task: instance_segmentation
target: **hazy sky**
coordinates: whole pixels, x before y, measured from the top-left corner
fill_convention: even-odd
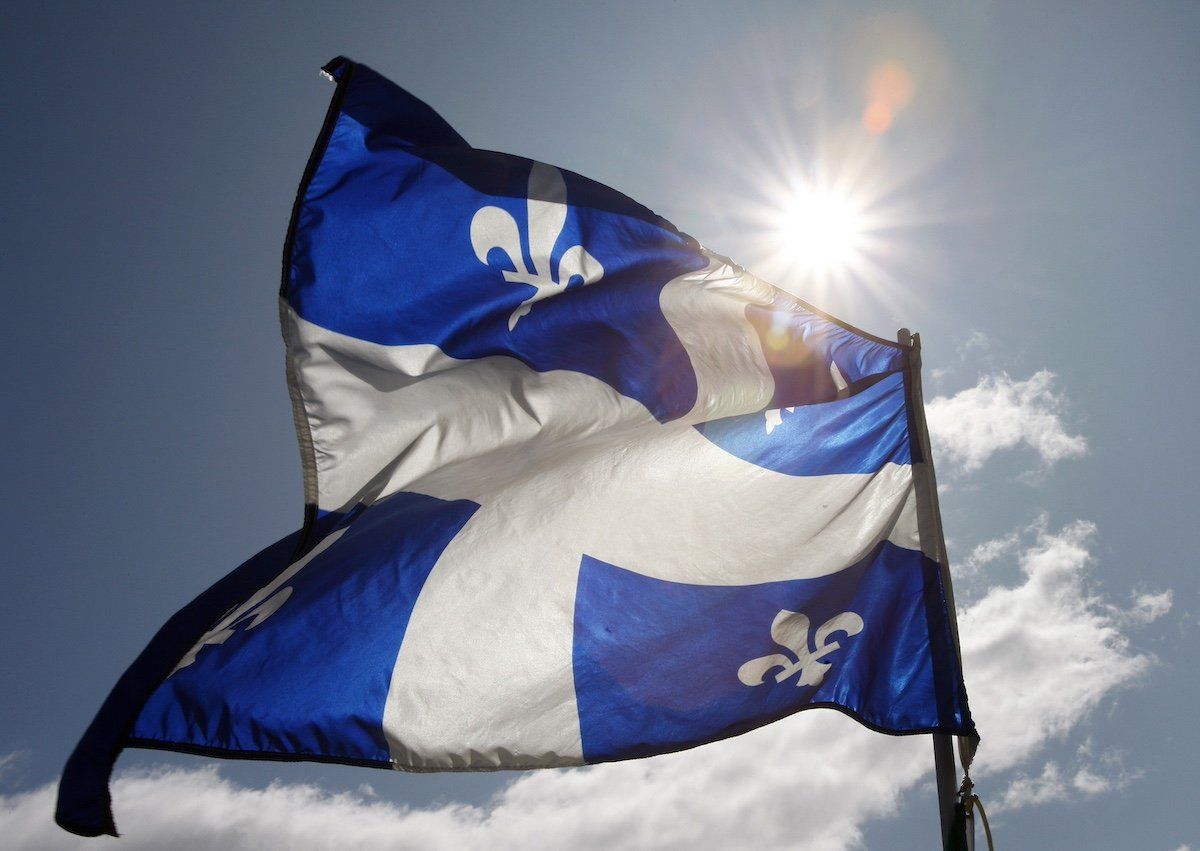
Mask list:
[[[0,568],[0,830],[31,848],[71,839],[50,825],[50,783],[115,679],[169,614],[246,557],[300,525],[303,496],[276,313],[281,248],[295,190],[333,88],[316,71],[339,52],[368,64],[433,105],[470,143],[567,167],[629,193],[701,241],[834,314],[884,337],[905,325],[921,332],[945,519],[962,615],[967,684],[983,740],[978,781],[1004,848],[1200,848],[1200,819],[1195,810],[1200,586],[1191,538],[1198,499],[1196,322],[1200,317],[1200,4],[1035,3],[525,4],[10,4],[0,16],[3,146],[0,271],[9,306],[3,313],[4,556]],[[134,750],[123,755],[115,809],[125,848],[154,847],[173,835],[179,847],[348,840],[392,846],[659,845],[928,848],[937,828],[929,743],[868,734],[834,713],[809,712],[727,743],[631,765],[533,775],[412,776],[331,766],[226,762]],[[844,182],[864,209],[866,257],[850,274],[818,279],[775,248],[778,195],[802,175]],[[889,124],[866,112],[882,84],[893,108]],[[874,75],[882,67],[903,68],[901,83]]]

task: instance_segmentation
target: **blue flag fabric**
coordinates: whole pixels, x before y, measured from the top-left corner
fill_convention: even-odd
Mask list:
[[[578,175],[527,159],[472,148],[428,106],[364,66],[339,58],[325,68],[338,87],[298,195],[285,251],[280,307],[306,491],[306,527],[260,553],[172,618],[118,684],[63,772],[58,822],[78,834],[114,833],[106,782],[119,749],[131,745],[221,756],[316,760],[411,770],[467,770],[567,766],[658,754],[725,738],[813,706],[834,707],[881,732],[973,734],[937,547],[922,524],[913,467],[927,463],[915,425],[915,350],[862,332],[751,276],[624,195]]]

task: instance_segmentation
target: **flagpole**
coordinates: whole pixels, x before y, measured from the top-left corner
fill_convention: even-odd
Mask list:
[[[927,556],[931,550],[939,566],[954,646],[961,667],[961,656],[954,598],[939,504],[929,436],[924,409],[921,379],[921,349],[920,336],[903,327],[897,333],[897,342],[908,349],[907,377],[909,390],[910,412],[913,435],[920,458],[914,457],[912,465],[917,504],[919,536]],[[958,788],[958,769],[952,735],[935,732],[933,743],[942,843],[946,846],[953,820]],[[964,764],[969,764],[972,747],[962,753]]]
[[[954,815],[957,787],[957,766],[953,750],[952,736],[938,733],[932,735],[935,766],[935,770],[939,807],[940,824],[943,848],[947,844]]]

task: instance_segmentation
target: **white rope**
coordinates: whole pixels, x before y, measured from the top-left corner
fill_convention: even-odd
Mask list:
[[[982,821],[989,851],[995,851],[990,826],[981,798],[973,792],[974,785],[968,773],[964,773],[964,777],[959,792],[960,800],[964,807],[968,821],[973,818],[974,810],[977,806]]]

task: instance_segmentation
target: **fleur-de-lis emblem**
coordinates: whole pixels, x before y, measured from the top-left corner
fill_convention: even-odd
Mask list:
[[[225,618],[216,626],[204,634],[180,661],[171,674],[194,663],[199,653],[205,646],[222,644],[233,636],[238,627],[243,626],[248,630],[255,628],[277,611],[291,595],[294,590],[290,585],[277,591],[252,607],[241,612],[235,611]]]
[[[494,206],[486,206],[476,212],[470,226],[471,243],[478,259],[487,266],[489,252],[499,248],[505,254],[512,269],[502,269],[504,281],[534,286],[537,291],[520,304],[509,317],[508,326],[512,331],[521,317],[528,314],[535,303],[562,292],[574,278],[582,278],[584,286],[602,279],[604,271],[600,263],[580,245],[571,246],[560,256],[556,271],[552,269],[551,257],[556,243],[565,225],[567,210],[566,186],[560,170],[544,164],[534,163],[528,182],[528,246],[533,268],[526,267],[519,225],[509,212]]]
[[[864,622],[857,613],[845,612],[831,618],[816,630],[814,648],[810,650],[809,643],[810,621],[803,613],[781,610],[774,618],[770,630],[773,640],[793,654],[772,654],[746,661],[738,670],[738,678],[744,685],[753,686],[765,683],[769,674],[776,668],[780,669],[774,678],[776,682],[781,682],[798,673],[797,687],[819,685],[832,664],[820,660],[841,647],[839,642],[829,640],[834,633],[843,632],[848,637],[859,634],[864,629]]]
[[[348,531],[348,527],[344,526],[328,535],[306,554],[293,563],[270,583],[254,594],[241,605],[232,609],[194,644],[171,672],[171,675],[193,664],[204,647],[224,644],[241,627],[248,631],[260,625],[278,611],[293,594],[293,585],[284,585]]]
[[[783,421],[783,412],[793,413],[796,406],[788,406],[783,408],[769,409],[764,412],[765,420],[765,434],[770,435]],[[831,362],[829,369],[832,380],[838,392],[840,399],[847,391],[848,383],[843,374],[835,362]]]

